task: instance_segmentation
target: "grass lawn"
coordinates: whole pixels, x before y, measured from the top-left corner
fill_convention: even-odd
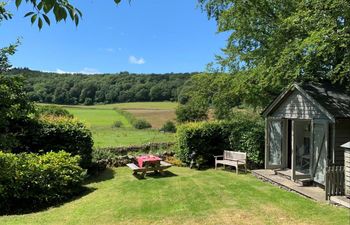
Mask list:
[[[151,109],[122,109],[129,112],[135,116],[137,118],[142,118],[150,122],[153,128],[161,128],[164,124],[164,123],[168,121],[172,121],[175,122],[176,118],[175,110]]]
[[[139,180],[132,176],[128,168],[123,167],[112,170],[107,170],[99,177],[92,180],[87,186],[91,188],[92,192],[80,198],[60,206],[41,212],[23,215],[7,216],[0,217],[0,224],[4,225],[41,224],[153,224],[282,224],[350,224],[349,210],[315,202],[290,192],[285,191],[274,186],[256,179],[250,175],[237,175],[229,171],[213,170],[199,171],[176,167],[170,168],[167,177],[150,176],[143,180]]]
[[[63,106],[76,117],[87,125],[92,132],[94,141],[94,147],[114,147],[119,146],[138,145],[145,144],[151,142],[174,142],[174,134],[164,133],[160,133],[159,131],[150,129],[144,130],[140,130],[134,129],[125,117],[107,105],[104,109],[101,105],[96,108],[96,106],[77,106],[71,107]],[[113,123],[118,120],[123,123],[123,128],[112,128]],[[166,105],[169,103],[165,103]]]
[[[80,105],[64,105],[62,106],[73,108],[86,108],[105,109],[112,109],[116,108],[123,109],[168,109],[175,109],[179,103],[175,102],[130,102],[128,103],[124,103],[104,104],[99,104],[90,106]],[[41,104],[44,105],[48,105],[46,104]]]

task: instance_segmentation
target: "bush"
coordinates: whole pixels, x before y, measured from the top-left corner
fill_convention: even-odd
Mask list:
[[[94,102],[92,98],[85,98],[84,105],[93,105],[94,103]]]
[[[71,155],[63,151],[56,153],[51,152],[41,155],[30,153],[23,153],[19,154],[5,153],[0,151],[0,212],[4,214],[13,212],[14,210],[19,211],[22,209],[29,209],[33,210],[33,207],[40,207],[48,206],[71,197],[81,191],[81,185],[86,173],[78,164],[79,160],[79,156],[71,157]]]
[[[176,132],[176,127],[174,123],[175,122],[169,121],[167,121],[160,130],[160,131],[174,133]]]
[[[178,150],[177,155],[182,161],[188,164],[191,162],[192,156],[197,161],[201,161],[199,164],[212,165],[214,161],[213,155],[222,155],[224,149],[231,149],[235,151],[247,152],[248,163],[250,167],[258,167],[262,166],[264,157],[264,124],[261,118],[257,117],[258,116],[253,117],[249,114],[245,115],[240,113],[235,115],[229,120],[225,121],[203,122],[190,123],[182,125],[178,128],[177,134],[178,140]]]
[[[124,124],[120,121],[116,121],[113,123],[113,127],[118,128],[122,127],[123,125]]]
[[[78,155],[82,158],[80,164],[83,168],[87,168],[91,162],[91,155],[93,144],[91,133],[82,123],[74,119],[62,117],[52,117],[48,116],[35,120],[31,120],[22,125],[25,132],[22,136],[18,137],[21,145],[12,150],[16,153],[21,152],[26,152],[43,153],[51,151],[57,152],[63,150],[74,155],[72,156]]]
[[[69,113],[69,111],[61,107],[57,106],[50,105],[47,105],[43,106],[37,106],[36,108],[36,112],[37,116],[53,116],[60,117],[58,116],[64,117],[73,118],[73,115]]]
[[[144,119],[138,119],[134,121],[133,122],[132,124],[134,128],[139,129],[144,129],[151,128],[152,126],[149,122]]]
[[[200,107],[189,103],[185,105],[179,105],[177,109],[176,110],[176,117],[177,121],[181,123],[184,122],[189,122],[206,120],[208,118],[207,113],[207,108],[203,107]]]

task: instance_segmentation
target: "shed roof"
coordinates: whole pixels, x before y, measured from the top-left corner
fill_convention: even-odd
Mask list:
[[[346,93],[344,88],[331,84],[330,82],[314,83],[308,82],[310,83],[304,83],[299,86],[309,95],[321,105],[331,114],[336,118],[350,118],[350,95]]]
[[[348,142],[342,145],[341,146],[341,147],[350,149],[350,142]]]
[[[350,118],[350,96],[345,89],[338,86],[334,85],[329,82],[308,82],[301,84],[293,84],[290,88],[285,91],[272,102],[261,114],[266,117],[275,109],[296,89],[297,89],[318,106],[323,111],[330,117],[335,118]]]

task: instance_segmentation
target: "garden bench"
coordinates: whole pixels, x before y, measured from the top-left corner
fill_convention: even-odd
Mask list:
[[[148,163],[144,163],[144,166],[140,168],[139,166],[134,163],[130,163],[126,165],[133,171],[133,175],[137,175],[140,171],[141,172],[141,176],[142,178],[147,174],[145,173],[151,171],[163,173],[164,170],[171,167],[173,165],[164,161],[160,161],[160,163],[155,165],[153,164]]]
[[[238,170],[239,166],[244,165],[245,170],[245,174],[247,172],[246,159],[246,153],[242,152],[229,151],[225,150],[223,155],[215,156],[215,169],[217,169],[217,164],[227,165],[232,166],[236,168],[236,172],[238,175]],[[222,158],[222,160],[217,159],[219,158]]]

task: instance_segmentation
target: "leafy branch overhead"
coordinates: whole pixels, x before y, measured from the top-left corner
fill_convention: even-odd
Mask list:
[[[44,22],[48,25],[50,25],[51,21],[49,17],[50,14],[53,14],[55,22],[67,21],[65,20],[69,19],[74,22],[77,27],[82,16],[82,12],[67,0],[39,0],[41,1],[33,0],[16,0],[15,3],[17,8],[24,3],[30,4],[33,6],[33,10],[25,14],[25,17],[29,17],[32,24],[36,23],[39,29],[42,29]],[[118,4],[122,1],[120,0],[114,0],[115,3]],[[6,16],[6,14],[3,15],[0,11],[0,15]]]

